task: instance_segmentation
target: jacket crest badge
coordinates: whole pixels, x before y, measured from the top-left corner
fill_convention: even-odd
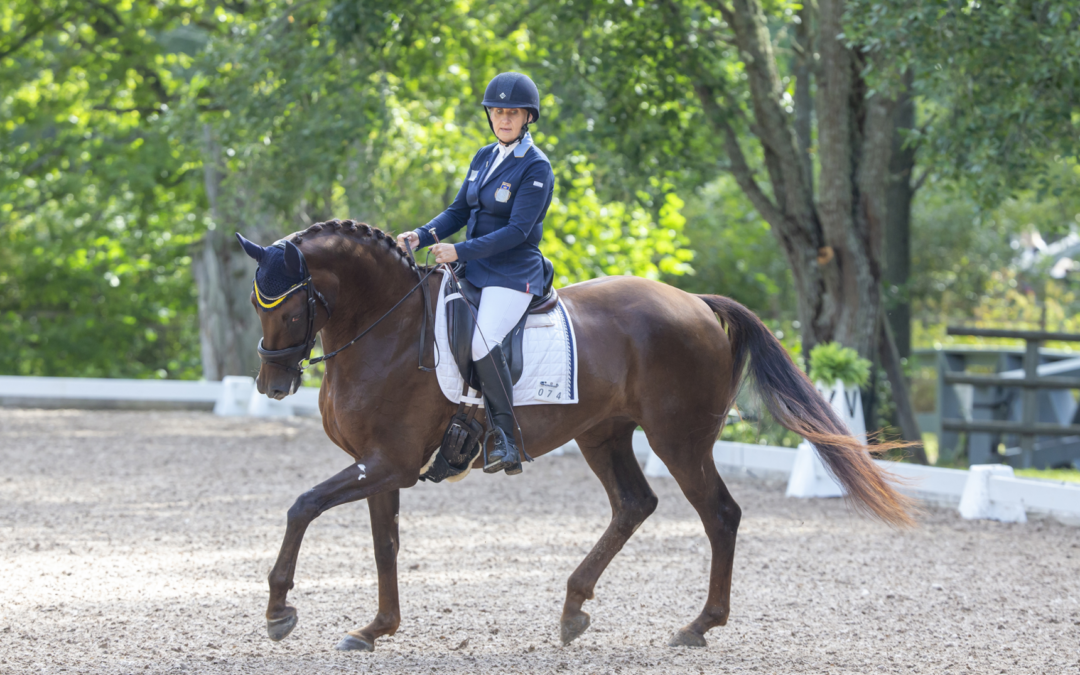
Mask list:
[[[495,193],[495,200],[501,203],[506,203],[509,199],[511,194],[510,187],[511,189],[511,184],[507,182],[503,182],[500,187]]]

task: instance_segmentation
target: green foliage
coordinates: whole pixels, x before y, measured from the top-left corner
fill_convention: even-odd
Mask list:
[[[664,280],[692,293],[727,295],[753,309],[763,317],[778,321],[795,316],[795,295],[786,261],[767,223],[758,215],[730,176],[722,176],[692,193],[683,212],[687,220],[686,235],[689,240],[689,249],[695,252],[692,272],[680,278],[671,277]],[[798,334],[798,325],[786,327],[784,333]]]
[[[197,378],[201,371],[198,358],[198,332],[187,252],[190,238],[160,233],[158,242],[143,241],[127,230],[123,214],[107,218],[114,234],[77,236],[79,224],[68,224],[60,218],[39,218],[33,223],[20,222],[0,232],[0,341],[0,372],[19,375],[106,377]]]
[[[1080,12],[1074,0],[999,0],[995,2],[974,2],[967,0],[848,0],[846,37],[872,55],[873,85],[890,91],[898,88],[902,69],[911,68],[923,120],[907,141],[920,146],[920,162],[944,176],[967,186],[983,204],[993,204],[1031,185],[1045,193],[1061,189],[1045,176],[1056,156],[1077,157],[1080,150]]]
[[[193,24],[207,22],[201,4],[189,2],[153,3],[102,3],[71,0],[15,0],[0,7],[0,287],[0,372],[17,374],[152,377],[190,377],[198,373],[198,333],[189,269],[188,247],[201,230],[201,180],[196,158],[185,148],[172,109],[200,32]]]
[[[1080,470],[1072,469],[1017,469],[1013,472],[1018,476],[1046,480],[1067,482],[1072,483],[1080,483]]]
[[[863,387],[869,382],[871,362],[859,356],[855,350],[844,346],[836,342],[818,344],[811,352],[809,376],[814,382],[823,382],[829,386],[838,379],[847,386]]]
[[[543,249],[545,255],[553,261],[558,282],[562,285],[606,275],[631,274],[657,280],[662,275],[677,276],[688,272],[692,251],[684,247],[686,239],[682,232],[685,220],[681,214],[682,200],[672,192],[664,194],[658,217],[654,215],[648,195],[641,195],[642,203],[602,202],[593,186],[591,167],[581,155],[571,155],[569,167],[559,173],[564,177],[557,182],[558,196],[554,198],[545,222]]]
[[[1044,266],[1021,271],[1016,260],[1022,241],[1037,230],[1050,241],[1080,227],[1080,168],[1073,164],[1053,168],[1049,173],[1052,179],[1070,187],[1059,196],[1047,195],[1040,199],[1036,190],[1023,191],[991,208],[980,205],[975,198],[942,181],[929,182],[916,197],[912,219],[912,280],[907,291],[912,302],[914,345],[921,348],[953,344],[1007,344],[979,338],[945,336],[945,326],[951,324],[991,326],[1038,327],[1044,322],[1052,330],[1079,331],[1080,298],[1074,272],[1061,279],[1050,279]],[[1076,348],[1061,344],[1054,348]]]
[[[733,127],[749,141],[749,87],[728,26],[715,8],[693,0],[648,5],[600,0],[557,0],[508,4],[267,0],[259,3],[189,0],[95,2],[91,0],[11,0],[0,5],[0,319],[0,373],[192,378],[198,375],[199,341],[191,258],[208,228],[253,228],[274,237],[330,217],[353,217],[393,231],[416,228],[438,213],[454,197],[473,152],[491,138],[478,98],[491,75],[510,68],[527,72],[540,84],[545,117],[532,127],[537,144],[552,159],[558,181],[542,244],[564,284],[600,275],[632,273],[677,284],[690,292],[727,294],[761,313],[797,358],[799,346],[791,276],[778,242],[730,176],[720,136],[703,115],[687,67],[698,63],[724,92]],[[850,0],[849,38],[892,58],[872,61],[882,87],[892,86],[899,67],[914,66],[920,111],[920,161],[936,169],[915,205],[912,285],[894,292],[914,300],[922,344],[942,338],[935,324],[969,315],[983,322],[1042,319],[1067,329],[1080,308],[1069,280],[1038,288],[1008,269],[1011,239],[1033,224],[1047,236],[1065,233],[1079,211],[1076,166],[1052,157],[1072,153],[1076,141],[1077,13],[1063,1],[1008,0],[993,7],[952,0]],[[789,67],[793,3],[765,3],[782,71]],[[212,215],[203,179],[206,161],[226,172],[219,209]],[[746,142],[750,167],[760,175],[764,159]]]
[[[756,423],[751,421],[741,420],[727,424],[721,433],[720,440],[747,443],[794,448],[803,440],[801,436],[782,427],[771,418],[767,418]]]

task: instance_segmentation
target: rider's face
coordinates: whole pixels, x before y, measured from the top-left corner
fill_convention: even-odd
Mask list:
[[[518,138],[522,128],[532,115],[528,111],[518,108],[488,108],[493,128],[498,139],[504,143],[511,143]]]

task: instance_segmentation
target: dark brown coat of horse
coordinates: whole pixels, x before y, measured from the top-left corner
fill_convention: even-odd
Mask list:
[[[733,403],[747,363],[767,408],[781,424],[811,441],[857,506],[893,525],[910,525],[911,502],[896,492],[862,446],[851,436],[766,326],[741,304],[721,296],[695,296],[664,284],[628,276],[613,276],[576,284],[558,291],[575,328],[580,358],[578,405],[522,406],[516,412],[529,453],[538,457],[574,439],[607,492],[613,512],[609,527],[569,579],[561,622],[561,640],[567,644],[587,629],[591,618],[582,609],[603,570],[658,504],[632,451],[632,434],[639,425],[701,518],[713,551],[708,596],[701,614],[672,637],[670,645],[704,646],[704,633],[728,620],[734,548],[741,512],[718,473],[712,457],[713,447]],[[434,374],[416,367],[423,296],[417,291],[368,335],[327,362],[319,400],[325,431],[354,461],[347,469],[301,495],[290,509],[284,541],[269,577],[268,633],[281,641],[296,624],[296,609],[286,604],[304,531],[317,516],[335,506],[364,499],[368,500],[379,585],[379,612],[368,626],[350,631],[338,648],[373,650],[377,637],[394,634],[400,623],[397,576],[399,490],[415,485],[422,468],[440,444],[445,425],[456,408],[444,397]],[[303,252],[315,286],[332,309],[331,319],[318,303],[315,324],[327,353],[343,345],[382,316],[417,284],[419,270],[389,235],[363,224],[330,220],[289,237]],[[303,342],[308,309],[301,292],[270,312],[260,312],[266,350],[282,349]],[[264,363],[257,378],[258,391],[280,400],[295,389],[298,373]],[[428,279],[431,303],[437,296],[439,273]],[[432,363],[430,336],[424,363]]]

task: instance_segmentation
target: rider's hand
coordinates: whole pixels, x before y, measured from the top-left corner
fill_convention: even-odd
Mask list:
[[[458,260],[455,246],[452,244],[437,244],[431,247],[431,250],[435,256],[436,263],[451,263]]]
[[[405,241],[408,241],[414,251],[418,248],[419,242],[419,235],[414,231],[407,231],[398,235],[396,239],[398,246],[405,250]]]

